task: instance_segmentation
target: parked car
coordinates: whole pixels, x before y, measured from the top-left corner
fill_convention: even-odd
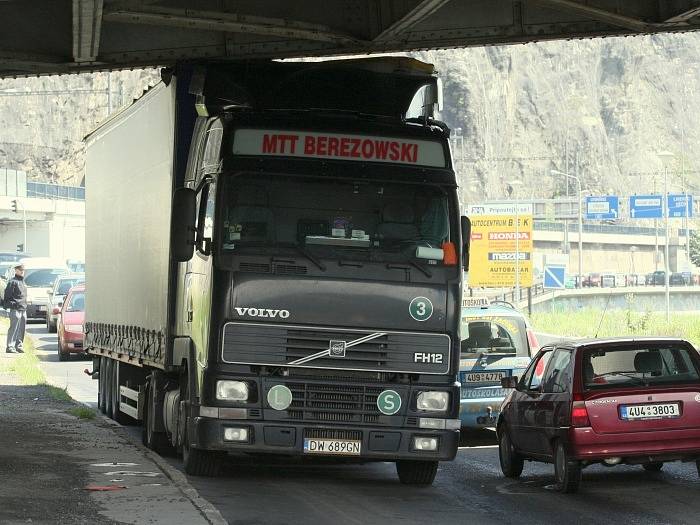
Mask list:
[[[590,273],[584,277],[583,282],[583,287],[601,287],[601,273]]]
[[[665,271],[661,270],[657,270],[647,275],[647,284],[656,286],[661,285],[661,286],[665,285]]]
[[[673,272],[670,276],[670,286],[686,286],[690,284],[691,280],[691,274],[684,272]]]
[[[85,277],[83,273],[77,274],[64,274],[59,276],[52,287],[48,289],[48,299],[46,317],[47,332],[51,333],[57,333],[57,321],[65,298],[68,292],[72,287],[85,282]]]
[[[461,425],[465,428],[474,428],[495,427],[501,404],[507,392],[500,386],[501,379],[521,373],[529,364],[531,357],[538,349],[538,343],[527,318],[508,303],[497,301],[486,307],[468,307],[462,309],[460,376],[461,387],[460,412]]]
[[[63,361],[68,358],[70,354],[79,354],[84,355],[84,332],[85,310],[85,284],[80,284],[70,289],[61,309],[58,321],[58,343],[57,348],[59,361]]]
[[[24,281],[27,287],[27,319],[32,320],[39,319],[45,321],[48,310],[48,289],[52,287],[58,276],[68,272],[68,268],[62,263],[46,258],[30,258],[20,260],[25,267]],[[14,273],[14,269],[10,269],[10,272]]]
[[[689,341],[670,338],[648,338],[630,339],[616,338],[569,341],[543,347],[520,380],[514,376],[503,378],[502,387],[512,388],[503,405],[497,428],[500,463],[504,475],[513,478],[520,477],[525,460],[553,462],[558,488],[563,492],[576,492],[581,479],[581,469],[597,462],[609,466],[621,464],[642,465],[646,471],[660,471],[666,461],[695,461],[700,475],[700,356]]]
[[[616,274],[611,272],[606,272],[601,274],[600,275],[600,287],[616,287],[617,283]]]

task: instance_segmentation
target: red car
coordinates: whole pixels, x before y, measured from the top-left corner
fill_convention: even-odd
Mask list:
[[[562,492],[576,492],[581,479],[581,469],[596,462],[611,466],[622,464],[638,464],[648,471],[659,471],[667,461],[695,461],[700,476],[700,356],[691,343],[681,339],[665,338],[618,339],[598,339],[556,343],[541,349],[519,381],[516,377],[503,378],[502,387],[513,389],[504,400],[497,425],[501,468],[505,476],[515,479],[521,475],[525,460],[553,463],[558,487]]]
[[[84,335],[85,305],[85,284],[80,284],[70,289],[60,310],[60,315],[58,325],[58,356],[60,362],[66,359],[73,353],[84,354]]]

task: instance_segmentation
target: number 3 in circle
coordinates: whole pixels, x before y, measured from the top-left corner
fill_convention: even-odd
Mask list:
[[[432,315],[433,311],[433,304],[428,298],[424,297],[415,297],[411,302],[409,306],[409,313],[414,320],[419,321],[425,321],[429,319]]]

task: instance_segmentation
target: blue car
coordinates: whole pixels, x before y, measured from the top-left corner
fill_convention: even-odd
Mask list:
[[[531,357],[539,350],[539,345],[526,317],[508,303],[502,302],[495,303],[482,307],[466,307],[462,309],[461,338],[460,381],[461,383],[460,416],[462,428],[486,428],[495,426],[502,402],[506,396],[506,390],[501,387],[501,378],[509,376],[521,376],[529,364]]]

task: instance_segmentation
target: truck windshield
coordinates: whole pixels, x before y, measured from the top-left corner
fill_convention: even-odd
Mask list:
[[[224,195],[223,230],[223,250],[227,252],[272,251],[282,247],[300,248],[318,258],[346,259],[387,262],[399,262],[416,259],[418,247],[439,249],[450,237],[447,193],[438,186],[344,180],[258,175],[240,175],[230,181]],[[441,260],[434,251],[420,250],[420,258]]]

